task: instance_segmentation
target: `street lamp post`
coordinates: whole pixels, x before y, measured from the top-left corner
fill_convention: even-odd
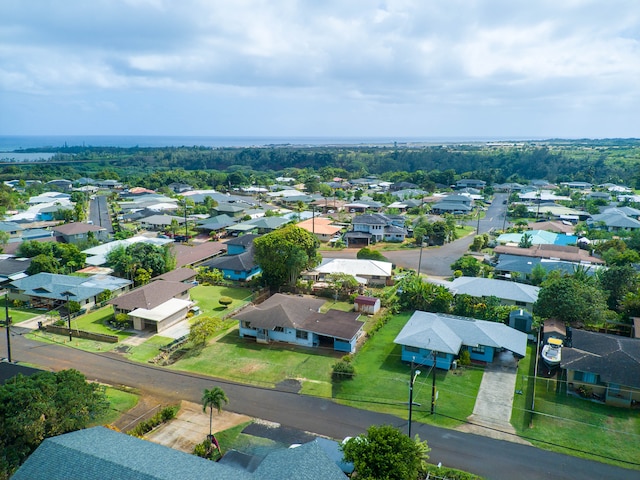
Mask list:
[[[72,337],[71,320],[71,316],[69,302],[69,298],[70,294],[71,293],[67,292],[65,293],[66,297],[67,316],[68,320],[69,340],[71,343],[72,341]]]
[[[9,292],[5,291],[5,323],[7,343],[7,358],[9,363],[13,362],[12,361],[11,353],[10,334],[11,317],[9,315],[8,297],[8,293]]]
[[[411,363],[411,375],[409,385],[409,404],[408,427],[408,436],[411,437],[412,416],[413,404],[414,404],[413,399],[413,388],[416,377],[421,374],[421,370],[415,370],[413,360]]]

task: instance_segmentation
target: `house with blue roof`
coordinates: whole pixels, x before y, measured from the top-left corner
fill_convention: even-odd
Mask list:
[[[79,303],[82,307],[87,309],[98,303],[97,297],[109,289],[114,297],[128,290],[133,283],[129,280],[107,275],[98,275],[90,277],[82,277],[41,272],[37,274],[16,280],[8,284],[8,300],[16,300],[24,302],[31,307],[53,309],[65,305],[67,301],[73,301]]]
[[[402,347],[401,360],[405,362],[413,362],[420,365],[433,366],[435,356],[435,367],[447,370],[452,368],[453,363],[463,350],[469,351],[471,360],[486,362],[492,362],[498,352],[508,350],[520,357],[526,356],[527,334],[501,323],[444,314],[416,311],[393,341]]]
[[[214,462],[103,427],[94,427],[45,439],[13,476],[13,480],[67,480],[72,479],[95,480],[113,479],[124,480],[202,480],[206,479],[227,480],[259,480],[304,479],[343,480],[347,478],[339,466],[325,452],[317,442],[310,442],[295,448],[283,448],[268,454],[253,471],[219,462]]]

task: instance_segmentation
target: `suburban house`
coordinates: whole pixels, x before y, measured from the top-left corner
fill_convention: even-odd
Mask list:
[[[168,229],[173,224],[179,227],[184,225],[185,221],[184,217],[177,216],[171,215],[152,215],[148,217],[139,220],[140,226],[145,229],[158,231]],[[184,227],[181,229],[184,230]]]
[[[221,271],[226,279],[240,281],[247,281],[256,274],[261,273],[261,269],[254,259],[254,253],[253,240],[260,236],[253,234],[248,234],[233,238],[226,242],[227,254],[205,261],[201,266],[213,269],[217,269]]]
[[[202,220],[197,223],[197,228],[204,231],[212,232],[216,232],[216,233],[224,231],[228,227],[235,224],[237,219],[224,214],[211,217]]]
[[[220,255],[225,252],[226,247],[224,243],[218,242],[205,242],[192,245],[176,243],[172,243],[169,248],[176,258],[176,268],[185,267],[195,267],[201,265],[205,262]]]
[[[502,305],[512,305],[522,307],[532,312],[533,304],[537,301],[540,288],[535,286],[503,280],[477,277],[466,277],[462,276],[452,281],[437,281],[433,282],[446,287],[456,295],[460,295],[464,294],[479,298],[497,297]]]
[[[579,236],[556,233],[544,230],[531,230],[521,233],[508,233],[502,234],[495,240],[500,244],[510,244],[519,245],[525,235],[529,236],[530,245],[557,245],[564,246],[577,244]]]
[[[453,194],[441,197],[439,201],[431,206],[432,212],[436,214],[443,214],[447,213],[452,214],[466,214],[472,211],[472,200],[470,196]]]
[[[77,302],[82,308],[89,309],[98,302],[98,296],[108,290],[114,295],[118,295],[128,290],[133,283],[129,280],[107,275],[95,275],[87,278],[82,277],[41,272],[41,273],[12,281],[8,286],[8,299],[25,302],[30,308],[43,308],[50,310],[65,306],[67,301]]]
[[[588,275],[593,276],[599,269],[604,267],[600,265],[583,264],[565,261],[506,254],[501,254],[494,266],[494,276],[497,278],[516,279],[518,281],[530,281],[534,268],[539,265],[547,272],[558,270],[566,274],[574,274],[577,268],[583,269]]]
[[[398,215],[387,215],[379,213],[373,214],[365,214],[355,216],[352,221],[352,230],[346,233],[344,237],[349,247],[355,244],[361,244],[368,245],[379,241],[402,242],[406,239],[407,231],[404,225],[405,217]]]
[[[591,392],[607,404],[622,407],[630,407],[640,403],[640,340],[636,339],[575,329],[568,329],[562,350],[560,367],[565,375],[569,391],[575,392],[581,389]]]
[[[103,242],[108,239],[108,233],[106,228],[88,223],[80,222],[74,222],[52,227],[51,230],[57,235],[61,236],[66,243],[74,244],[86,241],[92,236],[98,241]]]
[[[25,228],[17,223],[13,222],[5,221],[0,221],[0,232],[4,232],[8,235],[10,240],[13,239],[17,239],[21,237],[21,233]]]
[[[87,265],[98,266],[103,265],[107,263],[107,256],[111,250],[119,247],[123,247],[125,248],[135,243],[140,242],[150,243],[157,246],[162,246],[168,244],[173,243],[173,240],[160,238],[151,238],[143,236],[137,236],[126,239],[113,241],[103,244],[81,251],[87,255],[85,262]]]
[[[355,352],[357,341],[361,334],[364,323],[358,320],[360,313],[332,310],[319,314],[319,310],[326,300],[315,298],[275,294],[260,305],[251,305],[233,317],[239,321],[239,333],[242,338],[255,338],[258,343],[282,342],[309,347],[316,347],[321,346],[330,347],[337,351],[351,353]]]
[[[111,300],[107,303],[113,305],[116,314],[125,313],[132,319],[134,330],[142,330],[149,329],[154,332],[158,333],[186,318],[188,311],[193,305],[188,292],[194,285],[181,282],[161,280],[157,280]]]
[[[486,182],[482,180],[474,179],[461,179],[456,181],[455,188],[460,189],[469,188],[482,189],[486,186]]]
[[[632,216],[628,216],[622,209],[615,208],[605,210],[603,213],[594,215],[586,221],[589,225],[595,228],[601,227],[601,228],[611,232],[620,231],[630,231],[640,229],[640,221]]]
[[[256,233],[260,234],[269,233],[291,222],[289,219],[281,217],[261,217],[227,227],[227,232],[231,232],[232,235],[236,235],[244,233]]]
[[[362,284],[384,286],[393,284],[392,271],[392,263],[383,261],[360,259],[324,258],[320,264],[311,271],[305,272],[301,275],[304,279],[311,280],[315,282],[325,282],[329,275],[338,273],[350,275],[354,277]]]
[[[240,463],[213,462],[187,453],[103,427],[98,426],[45,439],[13,476],[13,480],[64,480],[79,478],[84,480],[123,479],[166,480],[173,479],[196,480],[212,479],[221,480],[268,480],[320,478],[327,480],[343,480],[347,477],[318,441],[312,441],[295,448],[276,449],[264,457],[253,457],[249,465]]]
[[[590,255],[589,251],[581,249],[576,246],[548,245],[539,244],[528,248],[521,248],[517,246],[497,245],[493,252],[498,255],[507,254],[517,256],[538,258],[555,260],[572,262],[580,264],[604,265],[605,261],[601,259]]]
[[[379,298],[360,295],[354,299],[354,303],[355,311],[367,314],[374,314],[378,312],[381,307],[381,303]]]
[[[4,285],[9,282],[23,278],[27,276],[26,271],[29,267],[31,263],[31,258],[19,258],[11,255],[1,254],[0,257],[0,285]]]
[[[516,330],[501,323],[443,314],[416,311],[393,341],[402,346],[401,361],[412,362],[421,365],[433,366],[435,357],[435,367],[448,370],[454,367],[454,361],[463,349],[469,350],[471,360],[485,362],[492,362],[496,353],[502,350],[507,350],[520,357],[526,356],[527,337],[526,333]]]
[[[175,269],[153,278],[152,281],[164,280],[174,282],[192,283],[196,280],[197,271],[190,268],[177,268]]]
[[[314,218],[305,220],[297,224],[297,226],[315,235],[321,242],[327,242],[333,238],[337,234],[341,231],[343,227],[335,225],[333,225],[333,220],[329,218],[315,217]]]

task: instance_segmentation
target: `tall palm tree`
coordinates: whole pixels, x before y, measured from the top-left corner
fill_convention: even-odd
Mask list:
[[[229,400],[224,391],[219,387],[215,387],[211,389],[205,389],[202,396],[203,412],[205,412],[208,407],[210,410],[210,429],[209,438],[212,438],[212,419],[213,409],[215,408],[219,415],[222,411],[223,404],[228,404]]]

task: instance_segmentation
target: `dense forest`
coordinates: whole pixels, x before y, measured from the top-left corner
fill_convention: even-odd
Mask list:
[[[351,179],[371,175],[394,181],[407,180],[429,189],[438,184],[449,185],[458,178],[478,178],[491,183],[518,182],[525,183],[532,179],[545,179],[552,182],[575,181],[622,183],[640,189],[640,140],[596,140],[528,142],[522,143],[416,145],[410,144],[329,146],[307,147],[282,145],[248,148],[171,147],[162,148],[64,147],[24,150],[31,153],[41,151],[56,152],[47,162],[7,163],[0,167],[0,180],[65,178],[73,180],[82,177],[127,179],[128,183],[156,189],[174,182],[186,182],[198,187],[210,186],[224,187],[254,184],[272,184],[278,175],[292,176],[301,181],[318,174],[322,181],[338,177]]]

